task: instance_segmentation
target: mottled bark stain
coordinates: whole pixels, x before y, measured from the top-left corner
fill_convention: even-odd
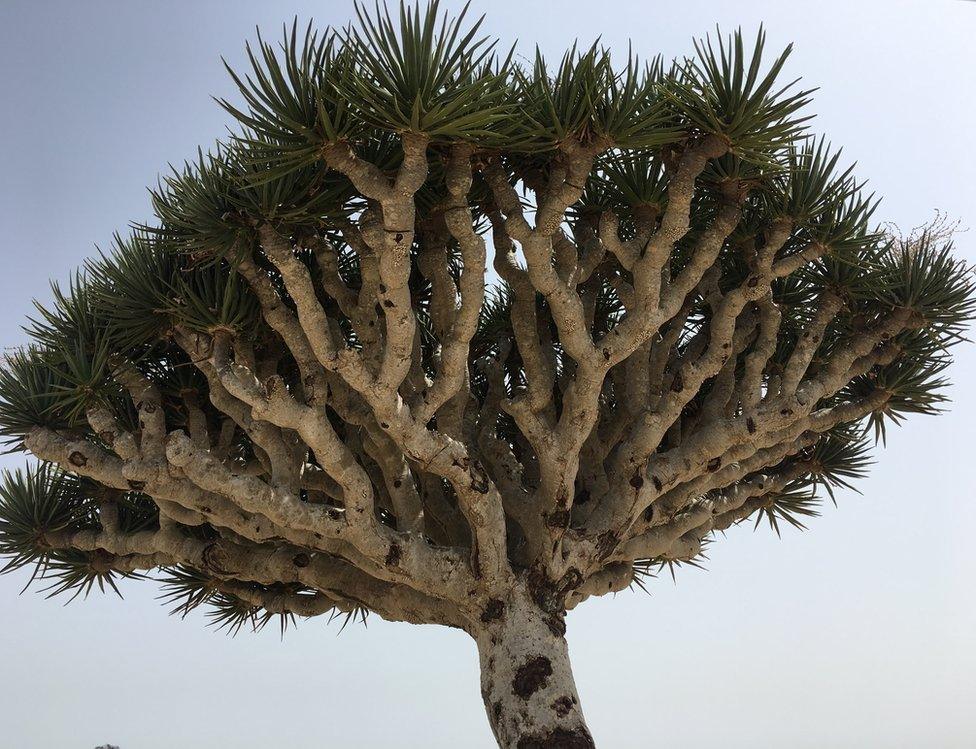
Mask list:
[[[564,616],[557,614],[553,614],[545,618],[545,623],[554,636],[560,638],[566,635],[566,626]]]
[[[563,696],[556,699],[552,704],[552,708],[559,717],[564,717],[571,712],[574,706],[573,700],[568,696]]]
[[[475,578],[480,580],[482,576],[480,554],[480,550],[476,542],[472,541],[472,549],[470,557],[470,562],[473,574]]]
[[[592,738],[585,729],[570,730],[559,728],[548,734],[522,737],[517,744],[517,749],[596,749]]]
[[[546,515],[546,526],[553,528],[563,528],[569,525],[570,517],[570,512],[566,510],[557,510]]]
[[[596,550],[597,554],[600,559],[606,558],[617,546],[619,539],[615,532],[608,530],[598,536],[596,542]]]
[[[483,623],[489,623],[498,620],[504,616],[505,608],[504,602],[498,599],[489,599],[489,600],[480,618]]]
[[[479,461],[476,460],[471,462],[469,469],[469,474],[471,478],[471,488],[478,493],[485,494],[489,491],[490,483],[487,474]]]
[[[396,543],[391,543],[385,559],[386,566],[391,567],[398,566],[402,555],[401,547]]]
[[[537,656],[530,659],[517,669],[512,685],[513,693],[523,699],[527,699],[539,690],[545,687],[553,672],[551,662],[546,656]]]

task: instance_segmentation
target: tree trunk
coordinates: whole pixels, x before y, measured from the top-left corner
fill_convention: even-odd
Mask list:
[[[594,744],[583,717],[568,655],[563,613],[545,613],[520,586],[507,600],[492,600],[481,617],[484,626],[476,635],[480,658],[482,694],[491,726],[500,747],[504,749],[594,749]]]

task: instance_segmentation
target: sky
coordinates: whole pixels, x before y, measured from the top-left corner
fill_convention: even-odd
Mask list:
[[[706,570],[685,569],[650,586],[651,594],[628,592],[588,602],[568,616],[570,648],[585,713],[599,747],[935,747],[976,747],[976,543],[976,472],[971,470],[976,419],[976,346],[958,348],[951,411],[937,418],[919,417],[891,434],[860,494],[844,491],[804,533],[736,527],[711,547]],[[367,627],[309,620],[283,637],[272,631],[230,638],[204,627],[202,616],[168,617],[153,583],[123,583],[124,600],[96,594],[69,604],[22,589],[26,575],[0,576],[0,746],[28,749],[117,745],[124,749],[375,747],[494,747],[480,700],[475,647],[462,632],[369,620]],[[244,43],[258,27],[271,36],[293,18],[341,26],[353,16],[352,0],[266,0],[146,2],[2,0],[0,21],[0,347],[21,345],[32,298],[49,300],[48,278],[66,279],[71,270],[131,222],[150,218],[147,188],[170,163],[179,163],[224,134],[229,119],[209,97],[234,93],[219,57],[240,68]],[[473,0],[491,34],[557,55],[576,39],[668,58],[691,52],[692,38],[720,28],[767,29],[771,50],[796,43],[787,71],[816,88],[813,128],[831,139],[884,200],[877,215],[906,229],[931,219],[936,209],[975,228],[976,3],[959,0],[819,0],[815,3],[628,0]],[[976,262],[976,228],[957,237],[958,253]],[[23,464],[23,455],[0,457],[3,467]]]

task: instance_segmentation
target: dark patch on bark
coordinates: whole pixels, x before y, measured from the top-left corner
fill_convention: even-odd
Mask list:
[[[313,401],[315,400],[315,379],[313,375],[309,375],[304,378],[302,382],[305,393],[308,400]]]
[[[402,555],[402,550],[398,543],[391,543],[385,559],[385,564],[390,567],[398,566]]]
[[[153,414],[157,409],[156,405],[151,402],[146,403],[142,403],[140,407],[145,413],[149,414]]]
[[[675,375],[670,388],[674,392],[681,392],[684,388],[683,379],[679,371]]]
[[[528,573],[527,578],[528,587],[533,600],[547,614],[562,614],[565,609],[565,597],[568,592],[578,587],[583,581],[582,573],[577,568],[571,568],[557,581],[553,581],[548,578],[543,570],[533,567]]]
[[[500,619],[504,616],[505,608],[504,602],[499,599],[491,598],[488,602],[480,617],[481,621],[486,624]]]
[[[545,622],[548,628],[556,638],[560,638],[564,637],[567,630],[564,616],[561,614],[554,614],[545,617]]]
[[[571,567],[564,575],[561,579],[558,585],[560,592],[564,594],[579,587],[583,581],[583,575],[577,568]]]
[[[471,477],[471,488],[482,495],[488,493],[489,487],[489,481],[487,475],[479,461],[475,460],[470,465],[469,474]]]
[[[527,736],[520,738],[517,744],[517,749],[596,749],[592,738],[584,728],[570,730],[562,728],[558,728],[550,733]]]
[[[558,510],[546,515],[546,526],[553,528],[564,528],[568,526],[571,514],[568,510]]]
[[[785,408],[780,411],[780,414],[785,416],[792,415],[794,414],[793,410],[788,408]]]
[[[656,491],[661,491],[663,485],[660,479],[655,475],[651,475],[651,479]]]
[[[224,568],[221,563],[222,554],[216,542],[212,542],[204,550],[202,554],[202,559],[204,568],[219,575],[231,575],[230,571]]]
[[[645,522],[651,522],[653,518],[654,514],[654,510],[653,505],[646,507],[643,513],[643,518]]]
[[[756,426],[755,422],[753,418],[749,417],[746,421],[747,430],[750,434],[754,434],[756,431]]]
[[[590,500],[591,496],[589,490],[583,489],[576,493],[575,503],[580,505],[584,504]]]
[[[395,307],[394,301],[387,299],[383,301],[383,306],[386,308],[391,308]]]
[[[549,677],[553,674],[551,661],[546,657],[541,655],[530,659],[518,668],[512,683],[513,694],[523,699],[528,699],[532,695],[547,685]]]
[[[273,395],[279,384],[279,377],[273,376],[264,380],[263,385],[265,396],[269,398]]]
[[[306,553],[302,552],[294,556],[292,561],[295,566],[301,568],[307,567],[311,562],[310,556]]]
[[[384,284],[380,283],[378,288],[380,293],[383,294],[387,293],[387,288]]]
[[[78,467],[84,467],[87,463],[87,457],[80,452],[76,451],[70,453],[68,460],[71,465]]]
[[[127,486],[134,491],[142,491],[146,485],[144,481],[132,480],[127,480]]]
[[[638,490],[644,485],[644,480],[639,470],[633,474],[629,481],[630,486],[636,490]]]
[[[596,550],[599,558],[602,559],[608,556],[617,546],[619,539],[616,533],[612,529],[602,533],[597,537],[596,544]]]
[[[398,479],[394,481],[394,488],[400,489],[402,485],[402,481]]]
[[[573,700],[568,696],[563,696],[558,698],[552,703],[551,707],[559,717],[564,717],[572,711],[573,707]]]
[[[112,446],[115,440],[115,436],[113,432],[108,430],[106,430],[99,433],[99,436],[107,445]]]
[[[707,471],[712,472],[718,470],[721,465],[721,458],[717,457],[709,461],[707,465]]]
[[[500,719],[502,712],[503,707],[501,701],[497,701],[493,704],[492,709],[493,715],[496,722]]]
[[[753,288],[757,286],[759,282],[758,276],[753,276],[748,279],[747,285],[749,288]]]
[[[562,610],[564,602],[563,597],[559,592],[555,583],[547,578],[546,574],[540,568],[532,568],[527,575],[527,581],[530,593],[535,603],[544,611],[548,613],[554,613]]]

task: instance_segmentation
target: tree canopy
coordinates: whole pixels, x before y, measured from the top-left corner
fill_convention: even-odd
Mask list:
[[[151,192],[155,221],[133,227],[53,293],[26,325],[32,344],[9,355],[0,373],[0,435],[11,449],[29,451],[41,461],[6,475],[0,488],[0,551],[9,570],[32,566],[54,593],[80,594],[154,572],[176,613],[207,606],[213,623],[231,630],[328,613],[460,626],[482,642],[519,600],[532,601],[549,630],[561,636],[563,613],[586,598],[641,584],[662,566],[696,561],[715,533],[751,517],[777,531],[816,513],[820,495],[851,485],[869,466],[871,444],[908,414],[935,414],[946,400],[944,371],[975,310],[973,278],[942,231],[895,236],[875,222],[878,201],[835,148],[811,132],[810,92],[781,76],[790,49],[769,60],[762,31],[749,43],[741,32],[698,40],[690,57],[669,63],[575,44],[558,60],[497,46],[464,11],[453,18],[432,4],[359,8],[357,23],[338,30],[291,24],[277,44],[260,38],[248,48],[249,69],[230,73],[237,91],[219,102],[236,123],[234,134],[161,177]],[[491,719],[500,742],[527,729],[500,707]],[[502,704],[489,677],[485,704]],[[573,693],[569,701],[559,720],[578,711]]]

